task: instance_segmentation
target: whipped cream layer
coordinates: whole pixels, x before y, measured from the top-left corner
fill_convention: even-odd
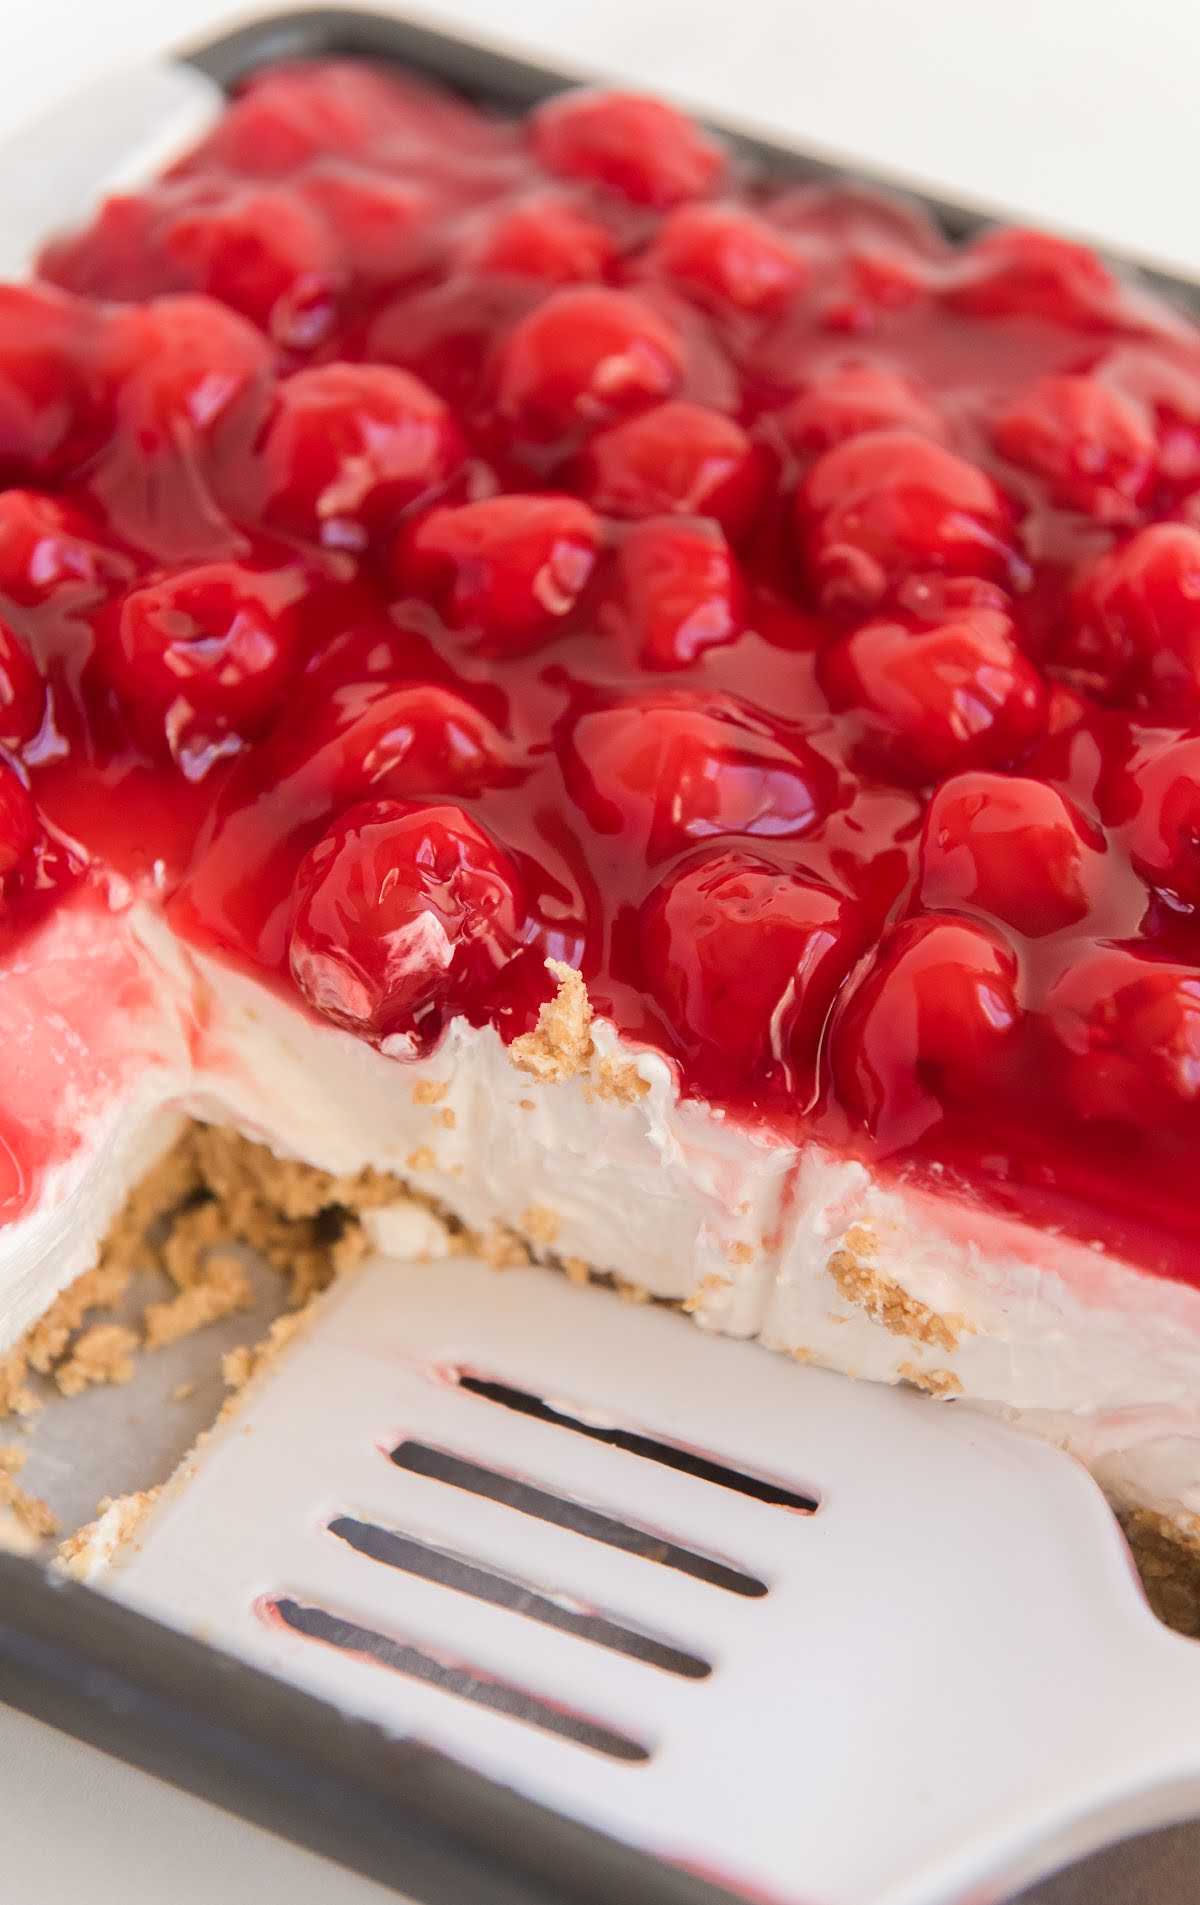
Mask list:
[[[1200,1512],[1200,1291],[1149,1276],[1086,1246],[953,1201],[881,1182],[859,1162],[763,1137],[678,1094],[670,1064],[622,1042],[610,1024],[592,1021],[590,1053],[547,1079],[520,1067],[494,1030],[455,1020],[435,1054],[421,1060],[389,1055],[311,1017],[256,980],[181,944],[156,912],[113,881],[60,908],[0,975],[0,1039],[9,1053],[4,1112],[38,1134],[46,1161],[24,1212],[0,1229],[0,1351],[21,1336],[62,1288],[94,1262],[101,1238],[135,1185],[191,1117],[233,1126],[277,1151],[339,1175],[370,1166],[397,1176],[480,1231],[505,1225],[554,1259],[577,1259],[688,1308],[702,1324],[864,1379],[914,1382],[932,1394],[994,1409],[1077,1453],[1117,1499],[1179,1517]],[[385,1208],[367,1215],[379,1248],[403,1254],[412,1230],[403,1213]]]

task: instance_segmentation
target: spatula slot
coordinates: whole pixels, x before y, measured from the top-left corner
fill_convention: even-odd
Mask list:
[[[444,1658],[316,1605],[281,1596],[267,1598],[259,1607],[265,1620],[278,1622],[296,1634],[365,1661],[371,1661],[403,1677],[438,1688],[457,1697],[591,1749],[610,1758],[632,1764],[646,1764],[652,1755],[647,1747],[630,1736],[582,1714],[550,1702],[513,1683],[494,1677],[461,1661]]]
[[[452,1377],[463,1391],[522,1415],[576,1433],[717,1486],[729,1489],[760,1502],[809,1515],[818,1510],[817,1498],[796,1491],[763,1476],[748,1474],[698,1450],[659,1439],[635,1430],[594,1420],[561,1402],[552,1403],[528,1391],[462,1370],[455,1370]]]
[[[700,1680],[711,1674],[710,1662],[576,1600],[484,1566],[462,1555],[423,1540],[342,1514],[328,1523],[329,1532],[364,1556],[409,1575],[448,1588],[684,1678]]]
[[[495,1470],[426,1443],[408,1439],[389,1452],[391,1461],[402,1469],[510,1507],[519,1512],[682,1573],[726,1591],[755,1599],[768,1593],[766,1582],[713,1556],[680,1545],[659,1532],[610,1515],[578,1501],[555,1495],[517,1476]]]

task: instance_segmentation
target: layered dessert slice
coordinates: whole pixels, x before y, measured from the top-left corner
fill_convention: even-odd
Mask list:
[[[1118,1500],[1178,1542],[1200,1544],[1200,1271],[1194,1186],[1200,1143],[1200,342],[1188,318],[1119,281],[1085,248],[1025,231],[993,231],[957,248],[912,207],[855,187],[767,178],[664,103],[609,93],[565,94],[518,123],[368,65],[328,63],[265,72],[163,178],[45,247],[35,281],[0,293],[0,1345],[11,1404],[48,1305],[89,1268],[131,1191],[197,1119],[334,1177],[386,1247],[412,1228],[406,1194],[491,1238],[681,1303],[703,1322],[836,1369],[1003,1411],[1076,1450]],[[68,1353],[79,1296],[39,1344],[43,1362]]]

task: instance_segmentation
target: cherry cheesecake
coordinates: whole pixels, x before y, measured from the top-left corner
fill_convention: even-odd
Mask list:
[[[854,186],[768,178],[664,102],[612,92],[569,92],[515,121],[369,64],[316,62],[265,71],[155,184],[107,200],[86,228],[47,243],[33,278],[0,294],[0,1371],[64,1287],[88,1269],[134,1187],[195,1118],[342,1178],[370,1169],[466,1224],[683,1304],[702,1322],[839,1370],[998,1410],[1076,1450],[1119,1503],[1200,1544],[1200,332],[1065,240],[1001,229],[956,246],[911,206]],[[369,1218],[378,1243],[400,1248],[406,1207],[380,1198]]]

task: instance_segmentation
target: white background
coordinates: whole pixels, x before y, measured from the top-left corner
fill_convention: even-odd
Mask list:
[[[802,142],[886,165],[981,201],[1010,207],[1200,273],[1200,0],[457,0],[457,4],[409,8],[425,18],[668,89],[733,116],[773,126]],[[0,0],[0,124],[8,126],[113,66],[199,35],[239,11],[236,0]]]

